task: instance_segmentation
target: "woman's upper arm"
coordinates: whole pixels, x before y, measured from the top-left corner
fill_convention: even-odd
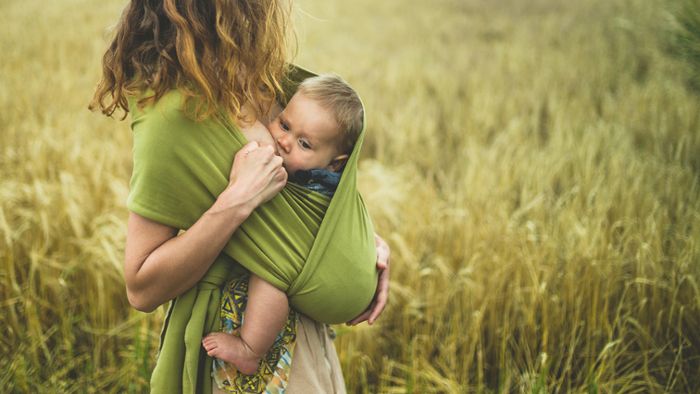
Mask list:
[[[127,226],[127,234],[125,256],[125,267],[124,269],[127,294],[130,303],[137,309],[143,309],[139,306],[142,304],[138,299],[137,295],[144,285],[139,280],[138,274],[144,263],[151,253],[168,240],[177,235],[178,230],[174,228],[148,219],[130,211]]]

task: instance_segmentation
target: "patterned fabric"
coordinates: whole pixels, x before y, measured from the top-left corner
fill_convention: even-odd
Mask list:
[[[336,190],[340,181],[341,172],[335,172],[324,169],[312,169],[310,170],[302,170],[298,171],[288,179],[289,181],[297,184],[311,190],[318,192],[327,196],[332,197]]]
[[[289,375],[296,336],[296,326],[299,316],[291,309],[289,317],[283,329],[278,335],[273,345],[261,362],[260,367],[255,375],[245,375],[238,372],[236,368],[218,359],[214,359],[212,376],[220,389],[232,393],[259,393],[280,394],[284,393],[289,380]],[[222,292],[221,303],[221,313],[222,331],[237,336],[244,321],[245,309],[247,303],[249,275],[230,281]]]

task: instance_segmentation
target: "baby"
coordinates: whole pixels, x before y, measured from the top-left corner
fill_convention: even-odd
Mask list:
[[[342,170],[363,127],[363,107],[356,92],[338,76],[331,74],[324,74],[304,80],[283,111],[268,125],[269,129],[258,122],[244,131],[247,138],[263,144],[272,144],[282,158],[290,181],[327,195],[332,196],[338,184]],[[203,339],[203,345],[209,355],[225,361],[235,366],[241,373],[249,375],[256,372],[261,359],[271,347],[286,321],[289,313],[288,299],[285,293],[259,277],[251,274],[249,284],[245,320],[240,331],[240,337],[221,332],[212,333]]]

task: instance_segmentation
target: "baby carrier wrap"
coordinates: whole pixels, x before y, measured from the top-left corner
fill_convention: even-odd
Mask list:
[[[364,135],[363,130],[349,158],[333,199],[290,183],[273,199],[257,208],[236,231],[207,273],[196,286],[172,301],[164,324],[159,358],[151,380],[153,392],[193,392],[209,388],[208,373],[211,369],[210,361],[201,350],[201,336],[218,328],[220,289],[227,280],[243,273],[242,266],[288,294],[291,307],[319,322],[338,323],[352,319],[367,307],[375,292],[377,276],[373,226],[356,185],[357,162]],[[213,118],[198,122],[189,118],[182,110],[182,98],[178,91],[171,91],[154,104],[140,109],[130,100],[130,108],[134,141],[133,150],[134,165],[127,205],[129,210],[159,223],[185,230],[195,223],[226,187],[234,154],[248,142],[235,125],[225,119]],[[293,66],[285,90],[287,98],[291,97],[299,82],[314,74]]]

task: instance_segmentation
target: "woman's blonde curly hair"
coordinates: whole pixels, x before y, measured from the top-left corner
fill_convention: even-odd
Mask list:
[[[182,105],[192,109],[194,118],[201,120],[221,110],[236,118],[242,118],[242,105],[251,105],[258,115],[265,114],[281,88],[282,79],[287,69],[287,45],[291,32],[290,25],[291,2],[281,0],[132,0],[125,9],[116,28],[116,35],[103,57],[103,73],[90,104],[92,111],[98,108],[109,117],[119,108],[128,113],[127,97],[140,97],[139,106],[155,103],[170,89],[178,89],[186,99]]]

